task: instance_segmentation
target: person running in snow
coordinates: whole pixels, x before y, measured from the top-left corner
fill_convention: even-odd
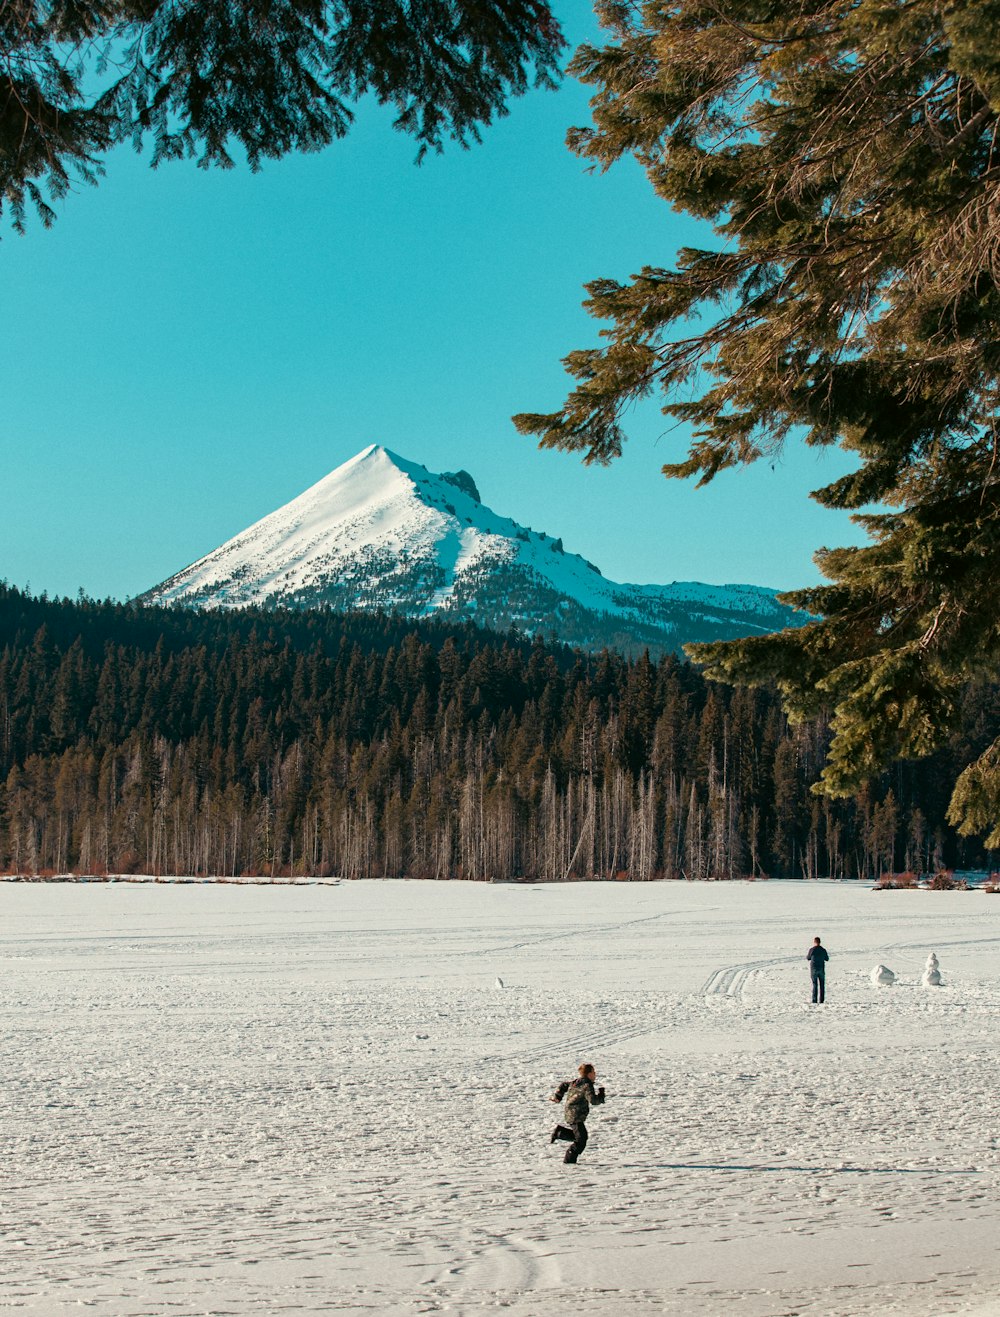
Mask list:
[[[812,1003],[825,1003],[825,969],[829,956],[827,951],[821,944],[821,939],[817,936],[807,954],[807,961],[809,961],[812,986]]]
[[[592,1064],[581,1064],[578,1069],[578,1077],[560,1084],[550,1100],[557,1103],[565,1099],[563,1117],[552,1132],[550,1144],[558,1140],[571,1141],[571,1147],[565,1152],[564,1163],[575,1163],[587,1144],[588,1136],[585,1122],[591,1106],[602,1105],[606,1099],[604,1086],[595,1089],[596,1071]]]

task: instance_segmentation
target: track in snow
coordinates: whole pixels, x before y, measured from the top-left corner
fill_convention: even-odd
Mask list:
[[[796,956],[787,956],[769,960],[752,962],[719,968],[710,975],[701,991],[701,995],[706,997],[725,996],[732,998],[741,997],[746,984],[753,975],[763,970],[786,964],[796,963],[801,958]]]

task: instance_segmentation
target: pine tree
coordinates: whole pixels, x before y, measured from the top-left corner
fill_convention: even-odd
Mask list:
[[[321,148],[350,131],[353,105],[367,94],[396,111],[395,127],[415,137],[421,153],[440,150],[449,137],[467,146],[533,82],[553,86],[564,40],[546,0],[256,0],[200,0],[194,5],[172,0],[3,0],[0,7],[0,210],[7,203],[15,230],[23,230],[27,205],[34,207],[45,225],[55,218],[49,200],[64,196],[74,175],[93,182],[101,171],[101,156],[117,142],[153,140],[152,162],[195,156],[200,165],[232,166],[235,141],[254,170],[264,159]]]
[[[649,393],[663,394],[665,414],[694,426],[688,457],[664,467],[665,475],[710,481],[719,471],[774,454],[790,436],[818,446],[838,444],[857,455],[859,469],[815,492],[821,504],[851,511],[872,539],[865,547],[820,550],[815,559],[830,583],[783,596],[817,618],[798,631],[690,648],[714,678],[739,682],[776,681],[794,721],[831,711],[833,740],[817,791],[848,797],[892,759],[923,757],[946,741],[965,681],[1000,673],[1000,474],[997,402],[1000,365],[1000,8],[996,0],[657,0],[639,4],[600,0],[597,12],[613,38],[604,48],[582,47],[570,69],[595,90],[593,127],[572,132],[571,146],[602,169],[629,153],[637,157],[663,200],[711,222],[720,241],[713,249],[682,250],[674,269],[647,267],[625,284],[605,279],[589,284],[589,311],[608,322],[601,348],[572,353],[565,363],[578,383],[560,412],[515,417],[521,431],[603,463],[621,452],[623,410]],[[990,846],[1000,846],[1000,739],[957,779],[950,818],[962,833],[987,831]]]

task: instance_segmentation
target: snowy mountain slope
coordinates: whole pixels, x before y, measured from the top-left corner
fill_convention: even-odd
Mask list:
[[[561,540],[525,528],[485,507],[468,472],[438,474],[373,444],[284,506],[142,596],[145,601],[206,607],[271,606],[391,609],[414,617],[442,613],[504,630],[512,625],[590,648],[612,646],[632,653],[647,646],[658,652],[677,649],[683,642],[771,631],[803,620],[775,600],[773,591],[750,585],[713,586],[690,581],[661,586],[613,583],[581,556],[564,552]]]

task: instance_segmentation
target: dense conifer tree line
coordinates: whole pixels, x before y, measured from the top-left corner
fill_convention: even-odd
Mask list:
[[[834,800],[809,794],[826,752],[827,730],[821,721],[790,728],[773,691],[710,685],[684,660],[588,656],[538,640],[381,616],[312,612],[199,613],[87,601],[49,601],[0,585],[0,870],[19,873],[342,874],[350,877],[577,878],[728,878],[742,876],[873,876],[886,871],[986,864],[978,844],[952,832],[944,821],[951,782],[990,738],[1000,703],[995,687],[967,688],[962,728],[938,754],[917,765],[902,763],[854,799]]]

